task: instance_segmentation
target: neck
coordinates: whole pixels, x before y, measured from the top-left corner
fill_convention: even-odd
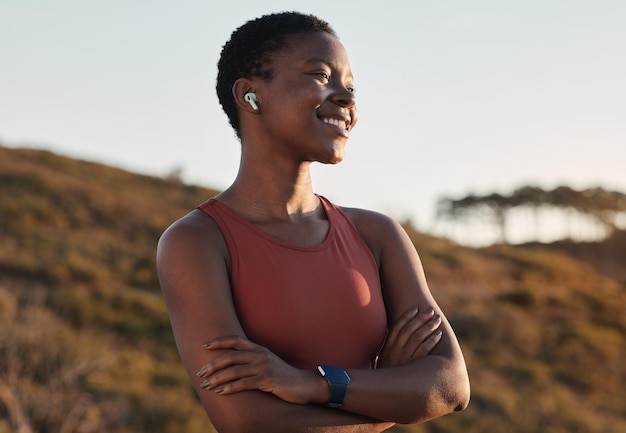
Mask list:
[[[280,160],[276,159],[264,166],[257,164],[246,164],[242,155],[242,161],[239,172],[233,184],[217,198],[244,216],[252,220],[287,220],[309,215],[317,210],[320,204],[313,191],[310,172],[310,162],[303,162],[297,165],[281,164]]]

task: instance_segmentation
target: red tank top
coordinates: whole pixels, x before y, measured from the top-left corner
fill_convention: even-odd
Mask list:
[[[228,246],[232,262],[231,277],[232,294],[238,317],[249,340],[266,347],[287,362],[298,368],[315,368],[320,364],[336,365],[345,368],[371,368],[374,359],[384,340],[387,323],[377,264],[369,248],[345,213],[326,199],[320,197],[329,221],[329,230],[326,238],[321,244],[311,247],[300,247],[277,240],[233,212],[224,204],[212,198],[198,207],[211,216],[220,228]]]

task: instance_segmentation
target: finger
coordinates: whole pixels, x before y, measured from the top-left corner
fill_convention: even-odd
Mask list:
[[[428,355],[436,346],[441,340],[443,333],[441,329],[438,329],[434,332],[419,345],[414,352],[412,356],[413,359]]]
[[[247,350],[253,350],[259,346],[257,345],[246,338],[238,335],[231,336],[218,337],[214,339],[204,342],[202,346],[206,349],[214,350],[217,349],[224,349]]]
[[[413,357],[413,355],[421,346],[425,344],[428,339],[430,339],[432,335],[438,331],[442,323],[441,316],[436,315],[414,331],[403,349]],[[425,352],[429,353],[431,349],[430,349]],[[420,353],[424,353],[423,349]]]
[[[442,322],[441,320],[441,316],[437,314],[423,321],[417,321],[417,320],[412,323],[413,327],[411,328],[407,327],[406,331],[411,331],[411,334],[407,341],[407,344],[419,344],[422,342],[440,326]]]
[[[407,346],[415,337],[416,332],[425,326],[427,326],[427,323],[433,318],[434,314],[434,310],[430,308],[424,312],[419,313],[414,317],[409,320],[402,328],[398,330],[398,334],[396,342],[398,346],[403,348]]]
[[[207,377],[214,374],[218,371],[225,369],[231,366],[245,364],[251,364],[259,361],[260,356],[264,356],[259,352],[235,350],[229,350],[229,351],[216,357],[201,368],[197,373],[197,377]]]
[[[215,393],[222,394],[226,395],[248,390],[263,390],[259,382],[260,382],[256,376],[250,376],[244,378],[219,385],[212,389]]]
[[[397,322],[392,325],[390,329],[389,334],[387,337],[387,344],[391,346],[395,345],[402,330],[414,317],[416,317],[419,311],[419,306],[414,306],[408,310],[399,318]]]
[[[220,393],[226,388],[231,390],[236,389],[242,390],[247,389],[253,389],[243,387],[240,385],[232,385],[235,383],[243,381],[252,387],[252,381],[244,381],[244,379],[256,376],[260,367],[255,364],[241,364],[239,365],[232,365],[227,368],[219,370],[212,374],[206,376],[206,378],[200,385],[202,388]]]

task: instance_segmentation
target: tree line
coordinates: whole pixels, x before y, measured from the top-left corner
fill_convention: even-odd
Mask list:
[[[530,210],[535,222],[535,238],[539,237],[537,231],[540,226],[541,210],[555,210],[560,213],[563,225],[567,225],[567,219],[571,219],[572,215],[586,217],[589,222],[597,224],[603,229],[604,237],[608,237],[623,226],[626,213],[626,194],[621,192],[608,190],[601,187],[595,187],[577,190],[567,186],[559,186],[553,189],[546,189],[536,186],[523,186],[508,194],[492,193],[484,195],[471,194],[457,199],[446,197],[439,199],[437,203],[437,219],[460,224],[466,224],[478,221],[485,222],[495,226],[499,234],[499,242],[510,243],[509,230],[511,216],[517,211],[524,210]]]

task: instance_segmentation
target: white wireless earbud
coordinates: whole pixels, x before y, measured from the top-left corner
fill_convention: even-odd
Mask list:
[[[244,95],[244,100],[250,104],[253,109],[253,110],[258,111],[259,107],[258,106],[258,100],[255,93],[249,92]]]

